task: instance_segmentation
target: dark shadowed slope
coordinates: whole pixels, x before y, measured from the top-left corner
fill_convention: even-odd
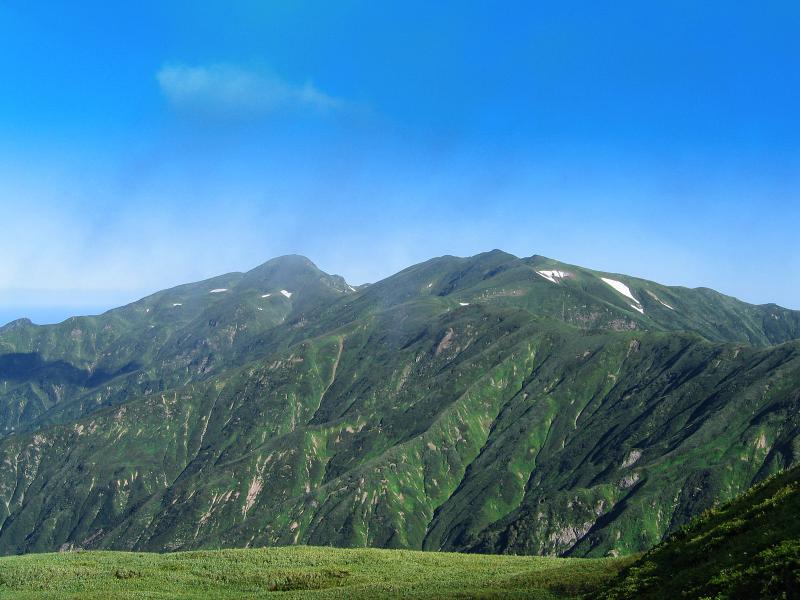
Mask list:
[[[668,599],[680,597],[735,598],[800,598],[800,468],[794,468],[762,483],[724,506],[708,511],[649,552],[623,574],[603,597],[609,600],[636,599]]]

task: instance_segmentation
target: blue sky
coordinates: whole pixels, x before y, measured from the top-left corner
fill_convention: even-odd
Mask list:
[[[519,255],[541,254],[590,267],[641,276],[669,284],[712,287],[748,301],[800,308],[800,110],[800,5],[793,2],[209,2],[190,2],[0,3],[0,256],[0,323],[26,314],[41,323],[112,307],[158,289],[228,271],[248,269],[278,254],[300,253],[354,283],[374,281],[413,263],[441,254],[468,255],[497,247]]]

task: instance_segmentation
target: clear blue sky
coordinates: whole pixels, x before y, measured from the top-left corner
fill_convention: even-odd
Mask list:
[[[752,302],[800,306],[800,4],[794,2],[614,2],[88,2],[0,2],[0,322],[27,315],[42,323],[107,308],[162,288],[232,270],[245,270],[279,254],[300,253],[354,283],[376,280],[410,264],[441,254],[467,255],[497,247],[519,255],[541,254],[590,267],[637,275],[674,285],[709,286]]]

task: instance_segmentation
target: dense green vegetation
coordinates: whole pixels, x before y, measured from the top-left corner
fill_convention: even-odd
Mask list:
[[[664,600],[681,597],[702,598],[800,598],[800,468],[794,468],[755,487],[728,504],[708,511],[649,552],[633,566],[628,569],[604,596],[607,600],[642,599]]]
[[[444,257],[416,265],[378,283],[354,289],[300,257],[277,258],[256,269],[168,290],[99,316],[74,318],[50,327],[19,320],[0,329],[0,554],[82,548],[151,551],[304,544],[601,557],[647,550],[696,515],[796,461],[800,439],[800,315],[773,305],[752,306],[711,291],[669,287],[620,275],[599,273],[539,257],[521,259],[496,251],[469,258]]]
[[[694,598],[798,598],[800,592],[800,466],[765,480],[725,505],[707,511],[639,558],[582,559],[366,549],[344,549],[302,546],[250,549],[183,552],[165,554],[93,551],[38,554],[0,558],[0,597],[15,599],[62,598],[241,598],[270,597],[275,592],[282,592],[282,597],[315,598],[494,598],[577,599],[600,598],[604,600]]]
[[[566,559],[535,557],[491,556],[365,549],[350,550],[310,547],[208,551],[167,554],[96,552],[29,555],[0,559],[0,596],[14,600],[53,598],[210,598],[242,598],[273,597],[278,590],[282,598],[463,598],[523,598],[549,600],[575,598],[610,581],[627,562],[620,559]]]

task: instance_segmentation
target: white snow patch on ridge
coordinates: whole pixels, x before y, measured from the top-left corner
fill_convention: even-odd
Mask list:
[[[266,293],[261,296],[261,298],[268,298],[273,294],[269,293]]]
[[[217,289],[210,290],[209,294],[210,293],[221,293],[226,292],[229,290],[226,288],[215,288]]]
[[[623,283],[619,281],[603,277],[601,278],[604,282],[611,287],[621,294],[632,300],[638,304],[639,302],[632,294],[628,286]]]
[[[543,270],[541,271],[536,271],[537,274],[551,282],[558,284],[560,280],[573,276],[569,272],[557,270]]]
[[[644,315],[644,310],[639,301],[635,298],[627,285],[619,281],[608,278],[602,277],[600,278],[608,285],[624,296],[637,303],[629,305],[634,309]]]
[[[173,303],[172,306],[175,307],[181,307],[182,305],[182,303]]]
[[[464,306],[469,306],[469,303],[465,302],[459,302],[459,305],[463,307]]]
[[[282,289],[281,291],[280,289],[280,293],[286,297],[286,298],[290,298],[292,295],[292,293],[286,290]]]

